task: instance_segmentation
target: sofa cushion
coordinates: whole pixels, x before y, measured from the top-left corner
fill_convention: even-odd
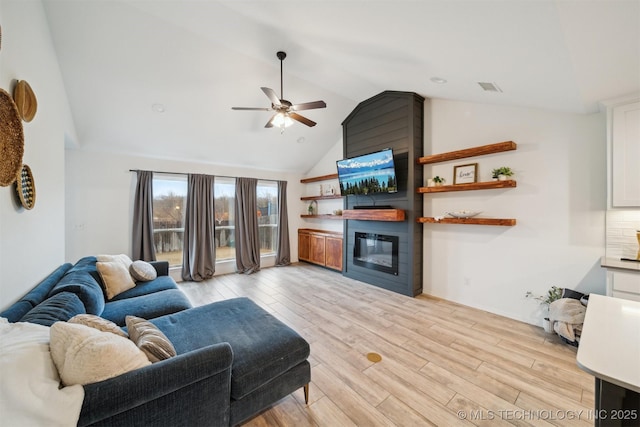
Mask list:
[[[30,310],[48,297],[50,291],[58,282],[63,276],[73,265],[69,263],[65,263],[57,268],[29,292],[25,295],[15,304],[10,307],[6,310],[0,313],[0,317],[6,318],[11,322],[17,322]]]
[[[61,292],[71,292],[76,294],[83,303],[88,314],[100,315],[104,308],[105,303],[104,294],[102,288],[90,273],[90,268],[80,268],[76,269],[75,266],[65,274],[50,292],[49,297]]]
[[[77,424],[84,395],[83,387],[79,386],[60,388],[60,380],[50,354],[49,343],[49,327],[28,323],[8,323],[4,317],[0,322],[0,412],[3,426],[73,426]]]
[[[187,297],[179,289],[170,289],[136,297],[115,301],[111,301],[106,305],[101,317],[112,321],[120,326],[125,326],[125,315],[134,315],[149,319],[184,310],[192,307]]]
[[[96,266],[102,280],[107,299],[110,300],[117,295],[135,286],[135,282],[131,276],[128,268],[120,261],[115,261],[103,262],[97,261]]]
[[[294,331],[247,298],[236,298],[206,305],[159,318],[150,320],[154,324],[171,340],[179,355],[212,343],[227,342],[231,345],[234,356],[231,385],[231,397],[239,399],[307,359],[310,351],[308,343]]]
[[[61,321],[65,322],[76,315],[85,313],[85,306],[76,294],[68,292],[61,292],[47,299],[32,309],[20,319],[20,322],[26,322],[49,326],[56,322]]]
[[[165,290],[178,289],[178,288],[174,280],[168,276],[161,276],[149,282],[138,283],[135,287],[121,293],[109,301],[111,302],[151,294]]]
[[[83,385],[100,381],[149,365],[150,363],[144,353],[130,340],[109,332],[105,332],[83,325],[64,322],[58,322],[51,326],[50,335],[50,342],[51,354],[63,384],[68,385],[79,384]]]
[[[142,318],[134,316],[126,316],[125,320],[130,339],[135,343],[137,347],[141,349],[152,363],[167,359],[176,356],[176,351],[169,339],[153,324]]]
[[[141,260],[137,260],[132,263],[129,268],[129,271],[133,279],[137,281],[146,282],[156,279],[157,275],[157,272],[154,266],[147,262]]]
[[[108,320],[95,315],[87,314],[79,314],[75,316],[68,320],[69,323],[80,324],[97,329],[103,332],[110,332],[128,339],[128,335],[119,327],[114,323]]]

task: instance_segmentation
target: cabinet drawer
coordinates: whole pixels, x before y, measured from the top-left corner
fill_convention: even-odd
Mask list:
[[[634,293],[640,294],[640,273],[626,272],[621,272],[615,271],[613,277],[613,290],[618,291]]]

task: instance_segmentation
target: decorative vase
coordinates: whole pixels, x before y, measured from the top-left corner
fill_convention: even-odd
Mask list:
[[[499,175],[498,178],[499,181],[506,181],[508,178],[508,176],[504,175]]]
[[[553,326],[549,318],[544,318],[543,321],[543,327],[546,333],[554,333]]]

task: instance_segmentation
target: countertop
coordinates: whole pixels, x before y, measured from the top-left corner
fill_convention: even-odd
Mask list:
[[[608,268],[612,268],[628,270],[640,272],[640,262],[628,261],[623,261],[618,258],[602,257],[601,260],[601,267]]]
[[[598,378],[636,392],[640,393],[640,302],[604,296],[591,293],[589,300],[577,355],[577,363],[580,368]]]

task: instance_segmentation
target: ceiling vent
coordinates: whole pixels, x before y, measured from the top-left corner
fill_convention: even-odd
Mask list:
[[[493,92],[502,92],[502,91],[495,83],[483,82],[478,82],[478,83],[482,88],[484,91]]]

